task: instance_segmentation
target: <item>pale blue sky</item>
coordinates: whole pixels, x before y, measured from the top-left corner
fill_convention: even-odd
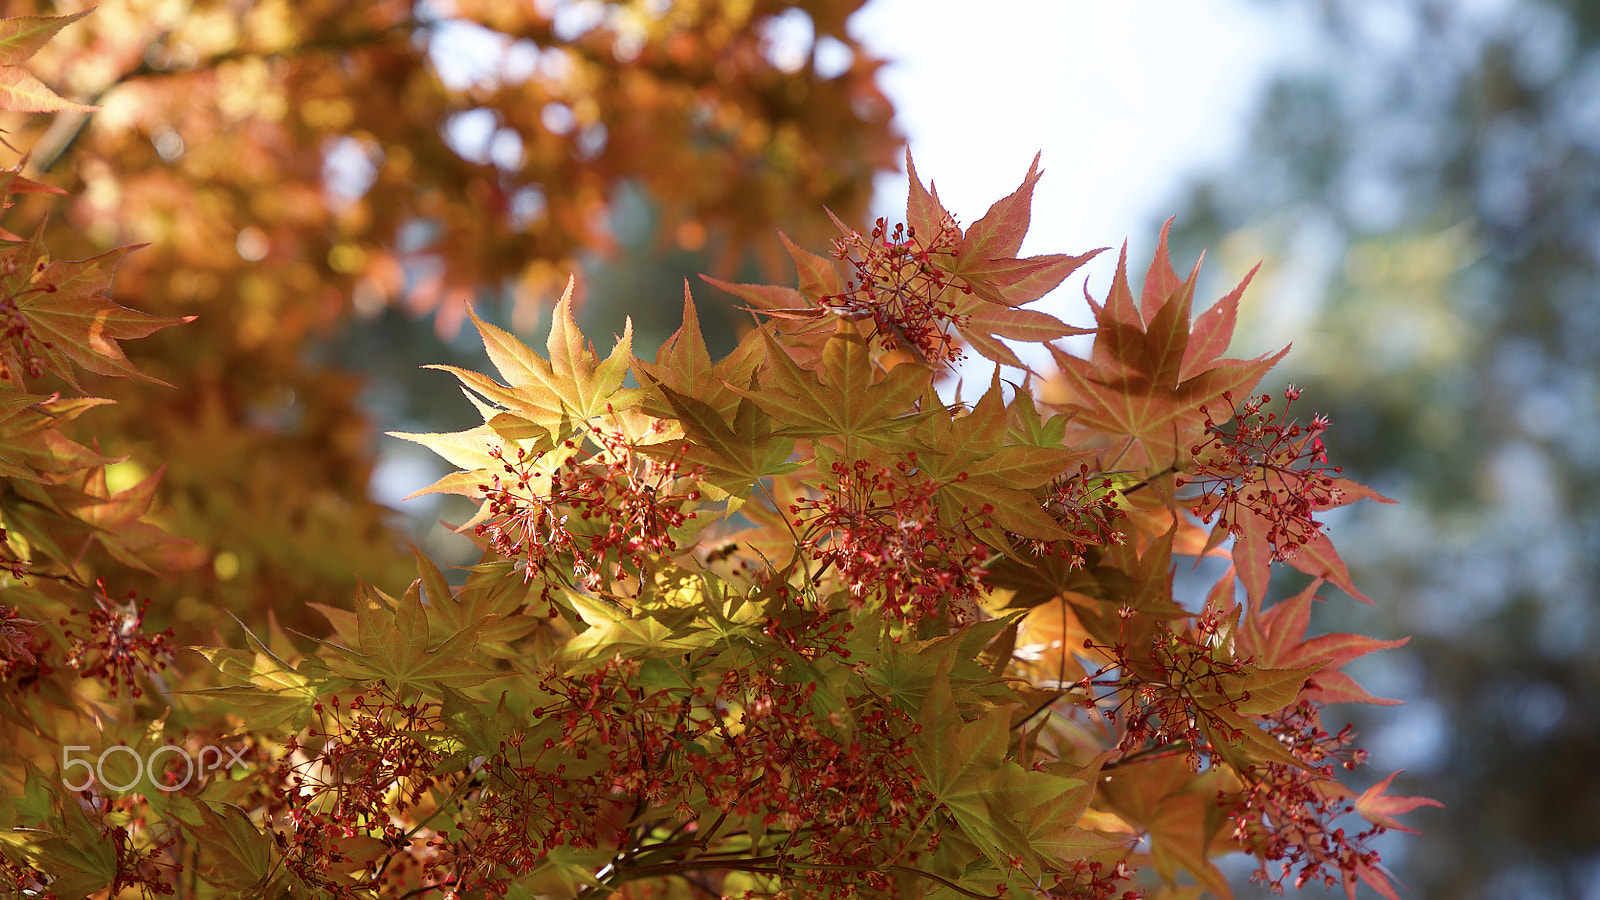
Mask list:
[[[1034,221],[1024,253],[1079,252],[1113,246],[1089,267],[1091,291],[1101,296],[1115,267],[1115,249],[1127,237],[1133,265],[1153,251],[1159,221],[1175,213],[1181,184],[1236,154],[1268,74],[1292,63],[1308,43],[1306,23],[1281,5],[1238,0],[1139,0],[1117,3],[1070,0],[872,0],[849,22],[852,34],[890,62],[880,73],[922,176],[936,182],[943,202],[966,225],[980,217],[991,202],[1014,190],[1039,150],[1045,175],[1035,190]],[[1048,301],[1055,314],[1085,325],[1081,274]],[[878,184],[877,212],[893,218],[904,213],[904,178],[885,177]]]

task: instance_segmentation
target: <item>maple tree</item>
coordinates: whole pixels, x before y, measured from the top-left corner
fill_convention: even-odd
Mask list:
[[[630,322],[603,357],[573,319],[574,281],[556,304],[543,354],[466,308],[496,375],[448,365],[484,421],[464,432],[397,434],[432,449],[458,469],[420,492],[473,497],[479,512],[460,527],[483,551],[458,585],[419,550],[405,583],[361,582],[348,605],[268,591],[182,656],[177,633],[148,626],[150,598],[111,596],[133,570],[180,571],[199,549],[162,527],[158,472],[113,490],[113,458],[65,433],[106,406],[81,394],[84,372],[147,382],[117,342],[193,324],[127,309],[105,295],[123,249],[76,262],[51,258],[41,236],[10,241],[0,262],[0,439],[0,670],[15,701],[0,711],[0,867],[17,896],[410,897],[676,895],[1088,897],[1231,895],[1212,858],[1242,850],[1273,886],[1322,882],[1397,897],[1368,841],[1429,799],[1387,794],[1393,775],[1359,794],[1336,776],[1364,761],[1348,730],[1328,734],[1319,713],[1327,703],[1376,701],[1340,668],[1392,643],[1350,634],[1308,635],[1310,605],[1325,582],[1361,599],[1316,514],[1376,495],[1327,464],[1320,417],[1303,427],[1254,391],[1281,354],[1226,359],[1243,285],[1194,318],[1194,278],[1175,275],[1163,238],[1135,302],[1124,257],[1089,330],[1028,307],[1094,255],[1019,257],[1039,170],[964,229],[907,161],[911,197],[902,227],[840,228],[831,259],[783,241],[800,277],[796,288],[706,280],[747,304],[756,321],[730,353],[714,360],[686,285],[681,327],[649,361],[634,356]],[[0,65],[23,62],[74,17],[0,19]],[[1203,597],[1175,587],[1175,556],[1229,562]],[[1268,586],[1278,562],[1312,577],[1306,588],[1271,604]],[[949,376],[970,352],[994,367],[977,396]],[[1048,347],[1056,370],[1032,372],[1004,340]],[[11,108],[68,108],[43,85],[13,77],[30,93]],[[1093,353],[1079,360],[1052,342],[1092,332]],[[225,749],[227,767],[181,764]],[[49,190],[11,171],[10,192]],[[63,749],[106,749],[92,768]],[[73,762],[93,772],[79,785],[62,777]],[[29,388],[55,378],[75,397]]]

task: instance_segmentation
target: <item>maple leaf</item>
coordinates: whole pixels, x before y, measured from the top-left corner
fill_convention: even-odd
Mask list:
[[[87,15],[91,10],[84,10],[68,15],[52,17],[22,16],[0,19],[0,66],[15,66],[27,61],[63,27]]]
[[[992,707],[978,719],[966,722],[953,702],[947,678],[935,677],[921,701],[917,722],[921,726],[912,753],[924,780],[924,788],[937,800],[963,834],[1002,872],[1012,867],[1012,856],[1019,856],[1033,868],[1054,862],[1040,855],[1033,838],[1041,838],[1047,847],[1070,852],[1073,848],[1096,849],[1097,841],[1068,840],[1093,790],[1084,780],[1026,770],[1005,756],[1010,743],[1010,715],[1004,707]]]
[[[738,511],[761,478],[796,471],[803,463],[789,461],[795,446],[795,438],[774,432],[772,420],[750,399],[740,399],[729,420],[704,402],[662,385],[658,388],[686,435],[684,439],[640,447],[641,451],[659,459],[680,462],[699,474],[694,477],[727,497],[729,513]]]
[[[1439,801],[1423,797],[1389,796],[1385,793],[1393,780],[1400,772],[1396,771],[1361,794],[1355,801],[1355,810],[1370,821],[1383,828],[1414,834],[1421,833],[1401,824],[1395,817],[1424,806],[1444,807]],[[1358,883],[1364,883],[1388,900],[1400,900],[1391,883],[1387,872],[1375,859],[1371,861],[1358,860],[1356,864],[1342,873],[1342,880],[1348,900],[1355,900]]]
[[[666,386],[681,395],[689,396],[722,414],[731,413],[742,399],[722,382],[747,384],[768,350],[757,332],[749,332],[730,355],[713,363],[705,343],[695,305],[686,280],[684,287],[684,306],[680,328],[661,345],[652,364],[636,358],[632,361],[636,377],[641,385],[657,384]],[[653,396],[644,401],[647,410],[657,415],[667,412]]]
[[[356,647],[352,648],[318,640],[335,654],[328,664],[332,673],[360,681],[381,679],[398,694],[409,688],[461,687],[481,683],[500,675],[472,658],[482,621],[457,631],[438,644],[431,643],[427,609],[422,603],[418,592],[408,592],[398,602],[362,582],[355,599]]]
[[[79,112],[86,113],[98,110],[98,106],[82,104],[64,99],[29,72],[13,66],[0,66],[0,110],[28,113],[63,112]]]
[[[1395,817],[1422,807],[1443,807],[1442,803],[1431,798],[1411,796],[1390,796],[1385,793],[1395,777],[1402,773],[1397,771],[1365,790],[1355,801],[1355,808],[1358,813],[1370,821],[1385,828],[1415,834],[1419,832],[1400,823]]]
[[[985,215],[963,233],[948,260],[937,256],[939,266],[958,279],[965,289],[954,303],[956,331],[978,352],[991,360],[1020,368],[1027,368],[1000,339],[1045,343],[1070,335],[1091,333],[1092,329],[1073,327],[1042,311],[1015,308],[1041,298],[1104,248],[1077,256],[1054,254],[1021,259],[1017,256],[1030,221],[1033,189],[1041,175],[1037,154],[1020,187],[992,205]],[[910,185],[906,220],[914,234],[927,238],[956,227],[954,218],[939,202],[937,192],[922,185],[908,150],[905,158]]]
[[[94,374],[134,377],[171,387],[165,382],[142,373],[130,363],[116,341],[142,337],[167,327],[193,321],[194,317],[161,317],[129,309],[112,302],[106,295],[116,266],[123,256],[142,245],[120,248],[86,260],[47,262],[43,255],[32,256],[32,245],[11,252],[33,257],[34,265],[3,277],[3,290],[33,338],[32,347],[48,371],[52,371],[81,392],[72,363]]]
[[[960,277],[971,289],[973,298],[1008,307],[1017,307],[1038,299],[1061,283],[1069,275],[1104,249],[1098,249],[1079,256],[1056,254],[1025,258],[1017,257],[1030,223],[1033,188],[1043,173],[1039,168],[1040,155],[1036,155],[1021,185],[1011,194],[995,202],[984,216],[970,226],[956,247],[954,260],[946,267],[949,272]],[[1016,321],[1016,327],[1059,327],[1065,329],[1064,334],[1088,332],[1056,323],[1050,326],[1036,316]],[[967,328],[961,328],[963,335],[971,338]],[[990,320],[1009,325],[1005,319]]]
[[[532,440],[508,438],[507,434],[515,430],[504,427],[507,420],[491,414],[491,421],[463,432],[445,433],[419,433],[388,432],[389,436],[409,440],[427,447],[463,471],[446,474],[432,484],[411,493],[405,499],[436,493],[458,494],[470,497],[484,496],[483,486],[491,482],[493,476],[503,472],[504,462],[492,454],[497,450],[513,459],[519,450],[536,458],[530,465],[548,475],[577,451],[553,442],[550,434],[541,427],[527,423],[538,435]],[[509,416],[512,422],[522,421]]]
[[[1261,604],[1265,599],[1271,568],[1276,556],[1271,540],[1272,522],[1249,508],[1241,506],[1237,511],[1235,524],[1238,529],[1231,554],[1251,604]],[[1320,531],[1282,560],[1295,569],[1336,586],[1354,598],[1370,605],[1374,602],[1355,587],[1347,566],[1327,534]],[[1323,511],[1366,499],[1392,504],[1396,502],[1359,483],[1343,478],[1334,478],[1329,500],[1316,506],[1316,511]],[[1219,531],[1227,531],[1220,523],[1214,529],[1208,547],[1221,542]]]
[[[0,833],[0,847],[5,848],[4,858],[18,857],[24,863],[51,876],[50,891],[67,896],[88,896],[102,891],[117,878],[119,871],[117,848],[106,840],[102,822],[80,803],[77,794],[66,787],[66,779],[48,779],[31,763],[27,763],[24,796],[28,826],[15,826]]]
[[[166,470],[164,464],[138,483],[120,492],[112,493],[107,486],[105,467],[97,467],[91,470],[82,487],[82,502],[71,506],[70,512],[93,529],[93,538],[122,564],[153,574],[178,571],[198,565],[204,553],[194,542],[173,535],[148,517],[158,486]]]
[[[201,876],[209,885],[239,896],[310,896],[311,890],[295,872],[286,866],[272,839],[254,824],[248,812],[236,805],[191,797],[192,809],[190,829],[194,832],[194,838],[203,840],[210,851],[199,866]]]
[[[782,435],[813,438],[865,438],[881,445],[897,446],[891,435],[904,431],[930,415],[931,411],[913,412],[912,405],[921,397],[928,378],[926,371],[910,366],[897,366],[875,381],[876,368],[866,339],[850,324],[842,321],[824,346],[820,373],[800,367],[765,329],[763,333],[767,346],[767,368],[763,369],[764,383],[756,390],[728,384],[733,392],[751,401],[784,426]]]
[[[937,495],[942,518],[949,524],[975,525],[988,507],[988,516],[1000,528],[1030,538],[1055,541],[1069,536],[1044,510],[1041,502],[1028,492],[1062,473],[1088,454],[1061,447],[1044,447],[1027,444],[1000,444],[995,438],[1006,433],[1007,412],[996,368],[986,393],[965,416],[928,418],[912,434],[918,443],[917,462],[921,473],[939,486]],[[975,529],[997,548],[1009,548],[1009,540],[993,529]]]
[[[1230,339],[1233,321],[1226,311],[1238,300],[1223,300],[1224,309],[1204,321],[1200,345],[1190,354],[1190,314],[1198,263],[1187,279],[1180,280],[1171,267],[1167,247],[1170,219],[1163,229],[1137,306],[1127,279],[1127,250],[1124,244],[1113,283],[1103,304],[1089,299],[1097,321],[1096,336],[1090,359],[1079,359],[1054,347],[1050,348],[1071,396],[1066,404],[1079,424],[1106,434],[1125,437],[1137,451],[1123,458],[1134,468],[1174,466],[1198,439],[1205,419],[1200,407],[1220,403],[1225,392],[1238,397],[1248,395],[1266,372],[1288,353],[1287,349],[1251,360],[1203,359]]]
[[[835,311],[822,305],[825,298],[839,296],[847,291],[847,283],[830,260],[804,250],[780,232],[780,237],[797,270],[798,288],[765,285],[732,283],[701,274],[703,280],[752,304],[747,310],[784,323],[782,330],[790,340],[803,340],[825,335],[834,327]],[[848,232],[848,228],[834,219],[835,223]]]
[[[904,153],[909,186],[907,202],[906,224],[920,234],[934,234],[953,218],[938,199],[936,187],[930,182],[926,187],[917,173],[909,148]]]
[[[60,426],[96,406],[108,404],[113,401],[97,398],[60,399],[58,395],[43,395],[18,392],[0,386],[0,477],[16,478],[39,483],[55,482],[62,479],[56,477],[119,461],[100,454],[69,439],[59,431]]]
[[[428,610],[430,633],[447,641],[450,635],[476,628],[478,637],[477,650],[499,659],[509,659],[518,655],[512,644],[541,627],[541,620],[524,614],[526,588],[515,580],[476,573],[460,591],[452,591],[442,572],[423,552],[412,545],[420,578],[406,592],[421,591]]]
[[[685,437],[639,447],[640,451],[657,459],[678,462],[712,490],[712,499],[728,499],[730,514],[741,508],[746,497],[761,478],[795,470],[801,464],[788,462],[794,448],[794,437],[776,433],[772,419],[753,401],[733,389],[734,382],[756,389],[755,372],[769,350],[763,332],[749,332],[731,355],[713,363],[706,348],[692,297],[686,282],[682,325],[661,347],[653,364],[634,358],[634,368],[640,383],[648,389],[642,404],[646,412],[676,421]]]
[[[1196,777],[1181,756],[1173,755],[1118,767],[1101,785],[1101,794],[1120,817],[1143,831],[1148,837],[1151,857],[1158,872],[1170,882],[1180,867],[1212,893],[1223,898],[1232,898],[1232,893],[1220,870],[1208,860],[1218,823],[1206,812],[1215,807],[1214,789],[1207,790],[1217,777],[1207,772]]]
[[[779,236],[797,269],[799,294],[815,303],[824,296],[841,294],[845,289],[845,282],[832,262],[826,258],[812,253],[802,248],[780,231]]]
[[[941,684],[959,706],[988,702],[1006,703],[1014,698],[1010,687],[996,683],[994,674],[975,661],[977,656],[996,634],[1008,630],[1007,617],[974,624],[955,633],[924,641],[894,641],[882,634],[874,643],[863,636],[856,645],[861,657],[873,661],[863,667],[862,675],[868,683],[883,691],[891,703],[909,713],[925,707],[925,698],[936,683]]]
[[[1340,669],[1345,663],[1375,651],[1403,646],[1409,639],[1381,640],[1348,633],[1330,633],[1307,639],[1311,605],[1323,579],[1316,579],[1303,590],[1262,612],[1254,606],[1246,612],[1236,635],[1236,651],[1241,657],[1253,658],[1265,668],[1292,669],[1315,665],[1322,666],[1305,693],[1306,697],[1323,704],[1351,702],[1391,705],[1400,701],[1373,697]]]
[[[563,600],[574,609],[587,628],[566,643],[559,656],[559,661],[566,671],[574,673],[590,671],[608,663],[618,655],[636,659],[678,656],[709,645],[716,638],[710,633],[675,629],[660,617],[624,609],[612,602],[565,590]]]
[[[28,160],[25,155],[23,160],[10,169],[0,169],[0,210],[10,209],[14,204],[12,198],[14,194],[36,193],[60,195],[67,195],[66,191],[55,186],[37,182],[20,175]],[[26,240],[4,228],[0,228],[0,241],[19,242]],[[0,20],[1,25],[7,20]]]
[[[1175,528],[1143,545],[1132,541],[1100,547],[1087,566],[1088,579],[1082,586],[1063,593],[1085,628],[1100,642],[1105,644],[1122,643],[1139,652],[1147,652],[1152,639],[1167,622],[1188,615],[1173,597],[1174,568],[1172,561]],[[1138,614],[1126,619],[1120,613],[1125,608]]]
[[[499,408],[513,413],[515,417],[564,438],[577,425],[613,409],[620,410],[632,405],[637,397],[621,390],[631,357],[632,319],[626,320],[624,333],[605,360],[598,360],[591,343],[587,345],[570,312],[575,280],[569,278],[564,292],[553,313],[552,325],[546,344],[548,359],[538,355],[508,332],[480,319],[469,307],[468,314],[482,336],[487,355],[508,384],[502,385],[478,373],[443,364],[426,367],[454,373],[465,386]],[[413,439],[412,435],[394,435]]]
[[[1178,378],[1183,382],[1202,374],[1207,366],[1220,360],[1229,347],[1237,321],[1238,304],[1245,290],[1261,267],[1257,265],[1251,269],[1234,289],[1210,306],[1195,319],[1185,345]]]
[[[1001,339],[1038,343],[1046,343],[1067,336],[1093,333],[1093,329],[1071,326],[1042,311],[1010,308],[974,298],[965,298],[957,303],[957,312],[965,318],[957,323],[957,330],[976,351],[990,360],[1023,369],[1029,369]]]
[[[241,623],[249,649],[218,647],[192,647],[216,668],[225,683],[221,686],[191,691],[178,691],[202,697],[216,697],[230,708],[249,712],[259,728],[268,729],[276,728],[299,729],[311,721],[318,696],[349,685],[348,679],[334,677],[320,657],[306,657],[295,664],[276,651]]]

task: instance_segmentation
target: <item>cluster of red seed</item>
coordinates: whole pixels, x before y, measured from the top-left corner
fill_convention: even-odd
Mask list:
[[[1218,802],[1234,825],[1232,840],[1261,861],[1251,879],[1281,893],[1286,881],[1298,888],[1317,880],[1329,886],[1353,879],[1357,871],[1376,865],[1379,856],[1366,843],[1383,829],[1377,826],[1350,834],[1331,822],[1355,810],[1334,774],[1335,766],[1352,769],[1366,761],[1366,752],[1352,748],[1353,730],[1348,726],[1333,735],[1322,729],[1317,705],[1303,700],[1282,710],[1254,717],[1250,728],[1259,726],[1302,764],[1265,762],[1239,774],[1243,788],[1218,794]],[[1236,741],[1239,729],[1216,714],[1249,699],[1249,693],[1228,697],[1228,679],[1243,672],[1243,661],[1219,660],[1210,650],[1220,623],[1212,613],[1202,614],[1192,635],[1160,630],[1145,653],[1131,654],[1127,645],[1101,645],[1086,640],[1085,646],[1109,655],[1111,662],[1080,682],[1097,711],[1123,723],[1119,751],[1131,756],[1162,748],[1185,747],[1188,764],[1198,772],[1213,740]]]
[[[149,597],[140,602],[132,591],[125,602],[118,603],[110,599],[101,580],[95,607],[87,612],[87,633],[80,637],[69,627],[65,633],[69,643],[64,662],[84,678],[103,678],[112,697],[117,696],[120,687],[126,686],[135,700],[144,694],[139,677],[148,677],[166,668],[175,651],[172,629],[151,633],[142,631],[144,617],[151,603]],[[73,620],[61,619],[61,625],[70,626]]]
[[[175,894],[176,875],[182,871],[182,865],[167,861],[168,851],[177,841],[176,829],[156,841],[145,842],[143,847],[137,845],[131,829],[125,826],[117,825],[109,828],[103,839],[114,848],[116,868],[106,897],[119,897],[125,890],[138,889],[140,898]]]
[[[843,616],[809,614],[796,608],[767,622],[767,631],[788,646],[805,648],[805,654],[783,652],[691,679],[692,686],[670,689],[645,686],[638,660],[615,659],[584,675],[546,675],[540,690],[558,699],[536,710],[531,728],[508,738],[482,768],[476,820],[461,844],[462,855],[482,863],[463,884],[490,886],[495,866],[511,873],[531,870],[559,846],[616,848],[619,873],[648,864],[652,848],[699,849],[668,865],[678,876],[730,867],[711,841],[723,839],[723,824],[758,818],[773,851],[744,870],[802,876],[814,896],[851,896],[862,874],[889,883],[882,871],[884,839],[898,832],[907,839],[932,808],[908,759],[915,726],[904,713],[870,696],[851,697],[827,712],[808,673],[820,653],[843,661],[849,623]],[[709,659],[685,660],[685,667],[699,671]]]
[[[1229,697],[1229,679],[1244,671],[1242,661],[1219,659],[1210,646],[1220,622],[1209,614],[1200,617],[1192,634],[1179,633],[1165,627],[1157,628],[1145,647],[1135,648],[1126,643],[1103,645],[1087,639],[1083,646],[1106,654],[1111,661],[1099,670],[1079,682],[1096,711],[1123,722],[1118,751],[1130,755],[1152,748],[1182,746],[1190,769],[1199,771],[1210,746],[1206,730],[1230,740],[1236,729],[1216,713],[1248,697]]]
[[[1357,870],[1378,864],[1378,854],[1366,846],[1368,841],[1384,830],[1376,825],[1351,834],[1331,823],[1354,810],[1334,776],[1335,768],[1353,769],[1365,761],[1366,752],[1350,747],[1355,735],[1349,725],[1333,735],[1322,729],[1317,706],[1304,701],[1265,719],[1270,732],[1303,766],[1267,762],[1243,774],[1247,784],[1239,791],[1219,794],[1218,800],[1234,823],[1233,840],[1262,860],[1250,878],[1280,894],[1291,875],[1295,889],[1319,881],[1329,887],[1351,879]],[[1268,871],[1270,862],[1278,871]]]
[[[48,877],[37,869],[30,866],[13,862],[0,854],[0,888],[9,892],[12,896],[23,897],[48,897]]]
[[[15,609],[0,605],[0,679],[8,676],[14,664],[33,665],[37,663],[37,657],[33,647],[34,634],[32,629],[37,622],[21,617]]]
[[[821,303],[854,320],[872,319],[875,329],[873,336],[884,350],[902,350],[923,362],[942,365],[959,360],[963,354],[950,326],[964,324],[964,317],[957,313],[957,295],[972,292],[968,284],[955,285],[953,277],[940,264],[939,257],[954,257],[954,248],[961,239],[960,228],[948,218],[929,239],[921,240],[914,229],[898,223],[890,234],[885,218],[878,218],[869,237],[852,229],[833,241],[833,255],[854,268],[843,293],[821,296]]]
[[[284,863],[305,881],[338,898],[368,897],[371,891],[357,888],[341,874],[363,869],[370,863],[350,856],[353,838],[380,832],[391,850],[409,850],[410,841],[398,824],[414,817],[417,806],[426,802],[442,757],[428,736],[441,730],[437,705],[397,701],[380,685],[372,696],[358,695],[343,708],[337,695],[313,706],[321,720],[302,736],[290,736],[276,764],[259,771],[269,788],[265,803]],[[382,874],[392,881],[435,880],[433,871],[418,871],[410,853],[392,854]]]
[[[940,523],[936,483],[914,475],[914,454],[910,462],[900,461],[893,467],[875,466],[863,460],[832,464],[833,481],[825,485],[821,499],[800,501],[789,507],[794,526],[807,528],[807,545],[824,568],[833,567],[848,592],[853,610],[876,604],[894,621],[911,622],[944,615],[959,623],[975,613],[978,596],[986,591],[984,561],[991,551],[966,529],[953,530]],[[985,507],[978,515],[985,516],[992,511]]]
[[[27,576],[29,569],[29,561],[12,554],[8,539],[8,533],[4,527],[0,525],[0,571],[8,574],[15,579],[21,579]],[[3,371],[0,371],[0,380],[4,379]]]
[[[0,382],[13,381],[19,374],[38,379],[44,374],[44,361],[39,352],[53,348],[52,342],[37,339],[17,303],[18,297],[33,293],[54,293],[57,289],[54,284],[41,283],[8,296],[0,297],[0,343],[0,371]],[[0,276],[8,279],[16,277],[22,267],[18,256],[26,250],[20,247],[0,261]],[[45,263],[41,259],[35,271]],[[20,367],[21,373],[15,371],[14,367]]]
[[[502,463],[504,478],[498,472],[489,484],[479,486],[488,500],[490,518],[475,528],[477,534],[488,538],[496,551],[508,560],[522,558],[526,581],[570,566],[574,582],[592,591],[602,588],[607,574],[621,574],[625,562],[639,568],[646,555],[671,553],[679,549],[672,532],[697,515],[686,507],[700,499],[699,491],[687,487],[677,460],[657,460],[638,450],[624,435],[596,428],[587,431],[588,441],[580,437],[564,442],[573,455],[547,474],[535,465],[545,455],[518,449],[514,460],[506,458],[499,446],[491,446],[490,455]]]
[[[1272,398],[1265,394],[1248,399],[1232,416],[1230,429],[1216,422],[1204,405],[1206,441],[1191,448],[1195,466],[1193,474],[1177,479],[1177,485],[1194,484],[1203,490],[1191,511],[1208,524],[1216,517],[1218,527],[1228,529],[1236,536],[1242,533],[1241,516],[1249,512],[1267,523],[1267,536],[1275,559],[1287,559],[1321,533],[1322,525],[1314,516],[1337,500],[1337,490],[1332,476],[1342,469],[1328,466],[1321,436],[1330,422],[1319,414],[1305,428],[1287,417],[1290,404],[1299,397],[1299,390],[1291,386],[1285,390],[1284,418],[1262,409]],[[1225,393],[1223,398],[1232,406],[1232,396]]]
[[[1062,873],[1048,894],[1053,897],[1064,897],[1076,900],[1140,900],[1148,895],[1144,890],[1127,890],[1126,886],[1136,873],[1125,861],[1110,865],[1097,861],[1073,860],[1070,873]]]
[[[1089,547],[1124,543],[1127,534],[1118,527],[1118,522],[1126,518],[1126,513],[1118,507],[1117,491],[1108,487],[1103,476],[1093,476],[1085,463],[1074,475],[1056,478],[1044,506],[1055,520],[1071,537],[1067,541],[1035,542],[1033,548],[1039,554],[1065,557],[1073,569],[1080,568],[1085,564],[1085,553]]]

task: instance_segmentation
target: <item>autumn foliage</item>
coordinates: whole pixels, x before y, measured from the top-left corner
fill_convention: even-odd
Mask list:
[[[79,429],[107,402],[83,395],[84,374],[145,380],[118,342],[192,325],[127,309],[106,295],[126,247],[76,262],[53,259],[37,234],[0,249],[0,657],[9,701],[0,714],[0,871],[14,896],[399,898],[669,896],[1230,897],[1214,858],[1239,851],[1258,860],[1255,878],[1274,886],[1361,885],[1396,898],[1370,840],[1429,799],[1388,795],[1392,775],[1360,793],[1340,779],[1366,760],[1349,731],[1323,727],[1325,705],[1376,701],[1341,669],[1353,659],[1399,642],[1309,631],[1311,606],[1326,584],[1361,599],[1318,514],[1378,494],[1341,476],[1321,444],[1327,420],[1300,421],[1257,385],[1283,354],[1227,358],[1243,286],[1194,315],[1195,273],[1179,278],[1162,239],[1135,300],[1125,253],[1088,329],[1029,307],[1094,254],[1019,257],[1039,171],[964,228],[907,162],[911,194],[904,223],[857,231],[841,219],[828,256],[783,238],[797,287],[706,280],[743,304],[753,321],[730,354],[713,358],[688,285],[679,329],[649,361],[634,355],[631,322],[603,353],[576,326],[570,280],[540,352],[464,305],[494,372],[446,365],[484,421],[463,432],[396,435],[433,449],[457,470],[418,492],[465,495],[479,507],[458,529],[477,540],[482,560],[453,576],[416,551],[410,583],[361,582],[346,605],[263,589],[202,637],[154,628],[151,598],[121,588],[137,573],[184,572],[210,553],[164,526],[160,470],[115,488],[112,459]],[[72,18],[0,20],[0,64],[18,65]],[[0,69],[7,109],[58,109],[44,85]],[[1180,556],[1216,579],[1194,596],[1175,580]],[[66,747],[100,757],[91,777],[70,775]],[[1028,368],[1012,346],[1042,345],[1055,366]],[[1069,355],[1055,341],[1092,333],[1089,357]],[[8,171],[7,195],[51,189]]]

